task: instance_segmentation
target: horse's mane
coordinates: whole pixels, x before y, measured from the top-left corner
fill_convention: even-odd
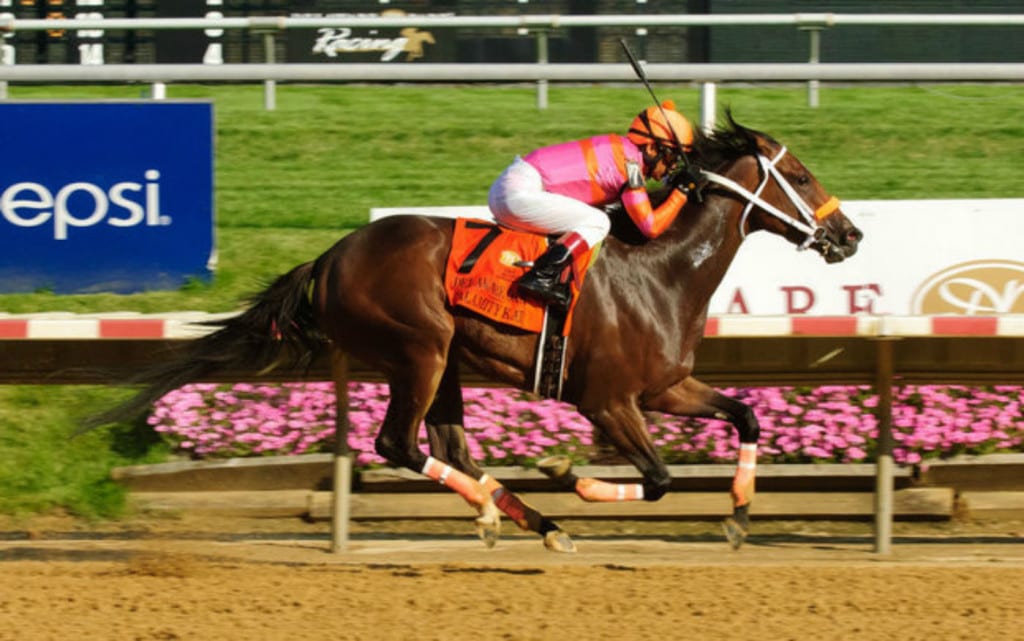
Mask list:
[[[730,110],[726,109],[726,122],[707,134],[699,130],[695,131],[695,137],[689,159],[700,168],[712,171],[718,171],[724,166],[742,157],[758,154],[758,138],[776,143],[769,135],[743,126],[736,122]]]

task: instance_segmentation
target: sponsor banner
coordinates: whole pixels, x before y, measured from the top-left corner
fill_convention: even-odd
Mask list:
[[[214,253],[212,103],[192,101],[58,102],[18,102],[0,103],[0,137],[8,154],[0,154],[0,292],[51,291],[57,293],[128,292],[179,288],[189,277],[209,278]]]
[[[987,199],[973,200],[855,201],[843,203],[843,210],[866,234],[857,255],[844,262],[827,266],[815,252],[795,252],[784,239],[762,232],[748,237],[710,303],[710,314],[800,314],[819,315],[876,314],[917,315],[984,315],[1024,313],[1024,224],[1024,199]]]
[[[848,201],[841,208],[866,234],[857,255],[841,263],[828,265],[814,251],[797,252],[792,244],[765,231],[752,234],[745,241],[708,307],[711,316],[738,315],[781,316],[791,315],[842,316],[861,314],[884,315],[947,315],[986,316],[1024,313],[1024,199]],[[407,213],[492,218],[484,205],[442,208],[380,208],[371,210],[371,220],[388,215]]]

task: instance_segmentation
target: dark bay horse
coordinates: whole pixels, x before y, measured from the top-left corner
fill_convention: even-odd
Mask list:
[[[737,124],[730,115],[726,124],[710,134],[697,136],[690,159],[707,180],[700,203],[694,197],[665,234],[647,241],[618,213],[611,211],[614,228],[585,279],[567,345],[563,394],[642,475],[642,484],[616,484],[574,476],[567,461],[557,458],[540,462],[543,471],[570,484],[585,501],[657,500],[668,490],[671,478],[647,431],[644,411],[687,417],[727,419],[735,426],[741,445],[732,489],[733,513],[725,522],[726,537],[737,548],[747,535],[760,427],[751,409],[693,378],[695,351],[701,339],[711,297],[747,234],[761,229],[781,236],[800,248],[816,250],[830,264],[854,255],[862,235],[805,166],[772,137]],[[512,329],[448,304],[443,277],[453,234],[452,219],[400,215],[377,221],[350,233],[314,261],[300,265],[270,284],[242,314],[220,322],[217,331],[189,342],[180,359],[166,364],[142,378],[147,387],[124,409],[139,410],[175,387],[217,370],[266,369],[285,359],[307,361],[324,349],[354,357],[383,372],[390,386],[390,403],[375,442],[377,452],[390,461],[438,480],[464,497],[479,513],[476,526],[489,546],[497,539],[500,509],[524,529],[537,532],[551,550],[573,551],[573,541],[554,523],[484,473],[470,457],[465,443],[459,369],[463,364],[494,380],[523,389],[531,387],[538,335]],[[425,420],[430,456],[421,451],[416,435]]]

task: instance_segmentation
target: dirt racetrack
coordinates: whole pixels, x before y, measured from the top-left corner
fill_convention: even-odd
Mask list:
[[[580,549],[574,556],[546,552],[538,539],[507,530],[496,548],[487,551],[464,522],[355,523],[348,552],[328,553],[328,524],[286,520],[178,518],[139,518],[115,524],[89,525],[63,518],[0,522],[0,641],[89,640],[433,640],[753,640],[822,639],[878,641],[1024,639],[1024,534],[1019,523],[896,523],[892,555],[874,555],[870,523],[759,523],[750,543],[737,553],[728,548],[712,523],[566,522]]]

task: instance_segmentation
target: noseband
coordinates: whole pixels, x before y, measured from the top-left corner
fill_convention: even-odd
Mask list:
[[[756,190],[752,192],[733,180],[710,171],[701,171],[707,180],[720,185],[740,195],[747,201],[739,222],[739,232],[742,240],[746,235],[746,222],[755,205],[779,220],[788,227],[800,231],[805,237],[804,241],[798,246],[798,250],[805,250],[817,241],[824,242],[825,229],[818,223],[839,208],[839,199],[832,197],[816,209],[812,209],[780,172],[776,166],[788,151],[783,145],[774,158],[770,160],[761,153],[756,156],[758,161],[762,178]],[[800,219],[795,219],[761,197],[761,194],[773,176],[800,215]]]

